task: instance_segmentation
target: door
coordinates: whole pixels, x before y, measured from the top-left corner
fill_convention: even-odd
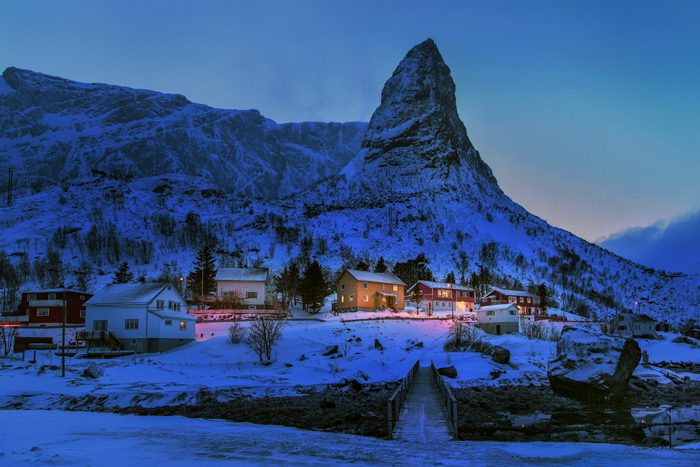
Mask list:
[[[107,320],[97,320],[93,321],[93,331],[106,331],[107,329]]]
[[[496,325],[496,334],[499,335],[501,334],[501,327],[500,325]]]

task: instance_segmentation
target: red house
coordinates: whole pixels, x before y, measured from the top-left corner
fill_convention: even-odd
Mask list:
[[[419,281],[406,291],[404,302],[411,302],[415,287],[419,287],[423,295],[423,304],[434,312],[459,312],[474,311],[475,297],[475,290],[462,285],[450,283],[443,283],[428,281]]]
[[[540,314],[541,310],[540,305],[540,297],[534,294],[528,292],[509,290],[493,287],[491,291],[481,299],[481,306],[486,306],[510,303],[516,303],[520,309],[520,315],[535,315]]]
[[[660,332],[669,332],[671,331],[671,327],[669,323],[665,321],[660,321],[662,322],[657,323],[655,327],[655,331]]]
[[[30,291],[22,293],[20,308],[28,317],[28,322],[29,326],[50,326],[61,325],[63,322],[63,312],[64,304],[63,299],[64,289],[51,289],[49,290],[42,290]],[[66,309],[66,324],[73,325],[85,325],[85,308],[84,303],[94,295],[88,293],[69,289],[66,289],[65,293]]]
[[[683,332],[683,335],[687,337],[698,338],[700,338],[700,326],[698,325],[692,325],[690,328]]]

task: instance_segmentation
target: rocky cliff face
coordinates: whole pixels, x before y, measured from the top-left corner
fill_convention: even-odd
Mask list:
[[[199,176],[235,192],[258,197],[273,197],[289,195],[337,172],[359,149],[366,127],[366,123],[298,123],[278,124],[264,117],[256,110],[222,110],[192,103],[182,96],[101,84],[86,84],[9,67],[2,75],[4,82],[0,89],[0,165],[14,168],[18,180],[24,183],[53,184],[87,175],[95,169],[120,177],[145,177],[170,173]]]
[[[372,116],[359,154],[344,171],[350,179],[363,179],[391,185],[395,188],[404,187],[438,192],[453,188],[469,192],[476,190],[485,192],[500,198],[502,193],[491,170],[470,142],[464,125],[460,119],[456,108],[455,85],[450,72],[434,42],[430,38],[410,50],[383,87],[381,103]]]

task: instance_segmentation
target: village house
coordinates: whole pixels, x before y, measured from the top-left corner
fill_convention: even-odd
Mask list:
[[[28,318],[28,326],[55,326],[62,325],[64,312],[64,289],[49,289],[47,290],[35,290],[23,292],[21,296],[20,308]],[[93,296],[88,293],[65,288],[66,324],[72,326],[84,326],[86,313],[85,302]]]
[[[696,324],[694,324],[683,332],[683,335],[687,337],[696,338],[696,339],[700,338],[700,326]]]
[[[519,332],[519,324],[520,308],[514,303],[506,303],[479,307],[476,311],[479,328],[488,334],[499,335]]]
[[[258,309],[263,310],[270,305],[274,298],[269,271],[267,268],[219,268],[215,277],[217,284],[217,294],[220,299],[224,301],[236,301],[240,299],[242,301],[244,309],[254,310]]]
[[[613,322],[615,323],[615,331],[619,336],[630,337],[648,337],[657,339],[660,337],[655,333],[656,321],[647,315],[643,314],[625,313],[620,313],[615,318]]]
[[[337,297],[336,310],[340,312],[363,311],[372,311],[386,309],[404,310],[404,293],[405,283],[389,272],[377,273],[346,269],[341,275],[337,282]]]
[[[87,309],[84,338],[89,346],[91,341],[104,342],[109,335],[116,337],[115,341],[120,341],[122,350],[133,350],[137,353],[150,353],[168,350],[194,340],[196,319],[186,314],[187,305],[175,286],[169,283],[139,283],[135,284],[108,284],[85,303]]]
[[[664,320],[665,321],[658,322],[655,327],[655,331],[660,332],[670,332],[671,330],[671,326],[668,322]]]
[[[518,305],[521,315],[537,315],[541,313],[540,301],[540,297],[534,294],[528,292],[502,289],[492,286],[492,290],[481,299],[481,306],[488,306],[510,303],[514,303]]]
[[[419,281],[406,291],[405,302],[410,302],[411,306],[416,306],[412,299],[416,286],[421,290],[423,298],[422,305],[432,312],[470,312],[474,311],[475,297],[475,290],[462,285],[429,281]]]

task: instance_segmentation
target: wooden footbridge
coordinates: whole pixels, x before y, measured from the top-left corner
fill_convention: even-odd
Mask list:
[[[449,441],[457,438],[457,406],[456,401],[450,390],[432,362],[430,366],[420,367],[420,361],[417,361],[388,402],[388,429],[392,439],[416,442],[438,442]]]

